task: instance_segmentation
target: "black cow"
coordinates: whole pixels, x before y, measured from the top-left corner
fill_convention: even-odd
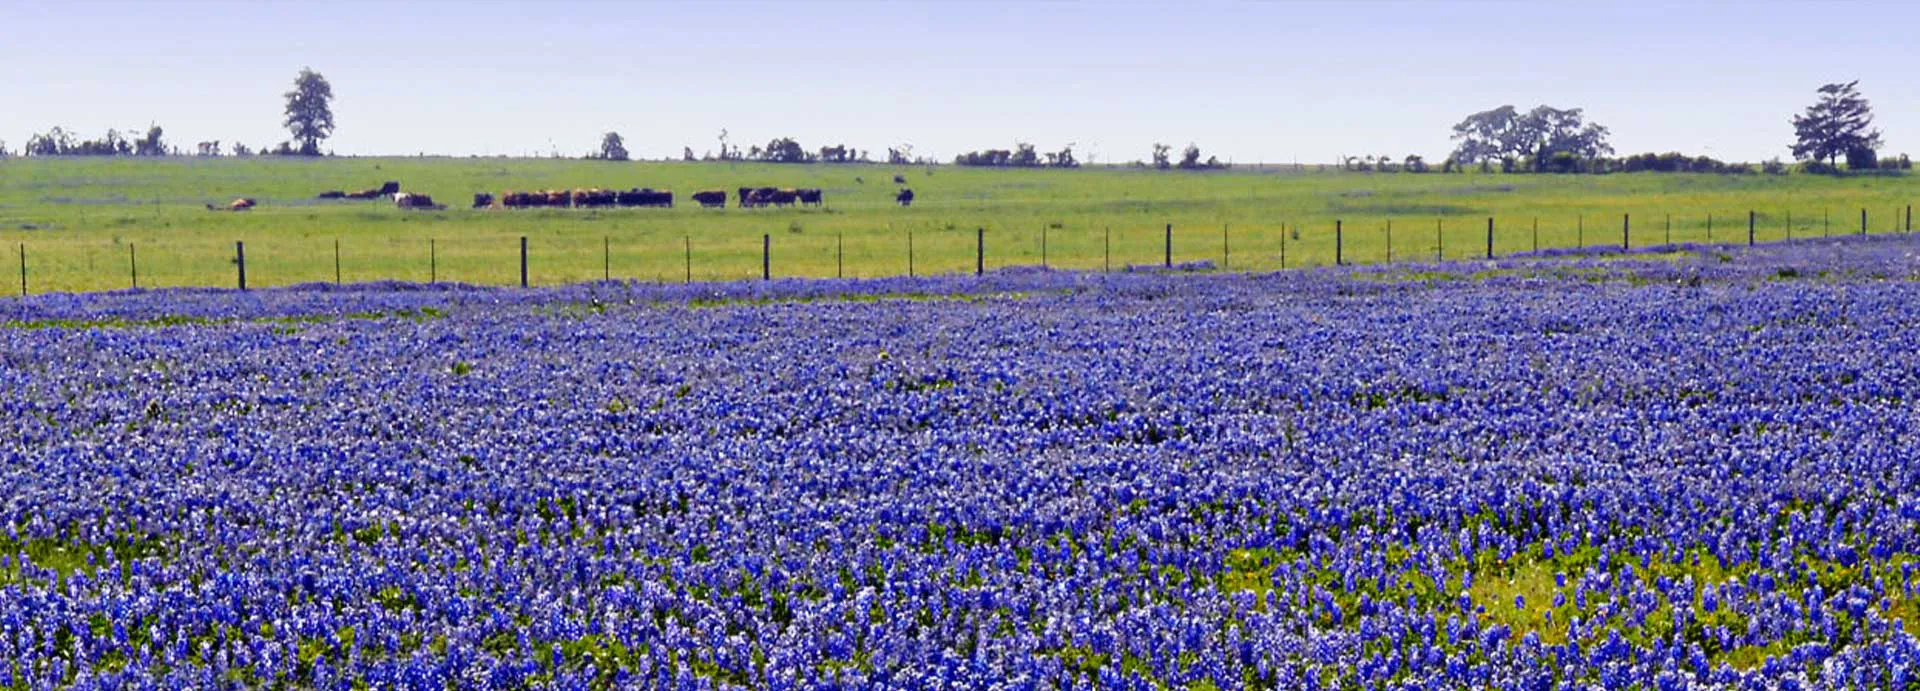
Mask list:
[[[346,197],[345,191],[333,190],[320,193],[316,198],[324,200],[335,199],[342,199]]]
[[[904,176],[897,174],[893,176],[893,182],[897,184],[905,184],[906,181]]]
[[[704,190],[693,194],[692,198],[704,208],[715,208],[724,207],[726,198],[726,194],[724,190]]]
[[[738,190],[738,197],[741,208],[747,208],[751,206],[753,188],[749,187],[740,187]]]
[[[901,189],[896,195],[896,200],[902,207],[909,206],[913,202],[915,195],[911,189]]]
[[[378,191],[379,196],[392,196],[400,193],[400,183],[396,181],[386,181]]]
[[[799,202],[804,205],[819,206],[823,204],[823,193],[821,189],[815,188],[805,188],[796,190]]]
[[[493,195],[488,193],[474,193],[472,208],[477,209],[492,207],[495,199]]]

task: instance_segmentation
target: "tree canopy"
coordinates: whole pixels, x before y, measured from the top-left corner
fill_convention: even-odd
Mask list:
[[[611,131],[604,133],[598,154],[592,157],[603,160],[622,161],[629,161],[629,151],[625,148],[623,136],[616,132]]]
[[[1797,160],[1822,160],[1834,166],[1841,156],[1848,156],[1850,161],[1870,160],[1881,144],[1879,131],[1871,129],[1872,117],[1869,103],[1857,90],[1858,79],[1847,83],[1828,83],[1817,89],[1820,96],[1816,103],[1808,107],[1805,113],[1792,118],[1797,140],[1790,150]]]
[[[1608,129],[1595,123],[1586,122],[1581,108],[1562,109],[1541,105],[1523,114],[1510,104],[1471,115],[1453,127],[1453,138],[1460,141],[1452,157],[1456,163],[1466,164],[1499,162],[1506,171],[1523,164],[1534,170],[1543,170],[1594,159],[1612,154],[1614,150],[1607,141]]]
[[[324,77],[308,68],[303,68],[294,82],[294,89],[285,94],[286,102],[284,126],[291,132],[299,154],[313,156],[320,155],[319,143],[331,135],[334,129],[334,118],[330,105],[333,95],[330,85]]]

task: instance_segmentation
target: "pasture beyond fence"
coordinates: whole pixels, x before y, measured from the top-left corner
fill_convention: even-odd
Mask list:
[[[514,246],[436,237],[390,238],[370,249],[330,241],[332,275],[314,275],[315,254],[329,251],[327,243],[284,237],[266,243],[234,241],[230,256],[166,256],[168,248],[116,242],[106,247],[43,257],[28,241],[16,244],[20,296],[77,289],[52,279],[35,285],[38,273],[90,275],[93,287],[117,270],[118,253],[125,251],[125,287],[251,287],[323,282],[446,281],[503,286],[532,286],[619,279],[684,282],[787,278],[838,278],[983,272],[1016,266],[1102,271],[1211,264],[1218,269],[1254,271],[1340,265],[1483,259],[1555,249],[1620,250],[1679,244],[1738,245],[1881,232],[1912,232],[1912,205],[1891,210],[1891,221],[1875,225],[1870,208],[1859,208],[1858,223],[1836,229],[1829,210],[1795,219],[1791,211],[1682,219],[1678,233],[1672,213],[1649,219],[1628,213],[1594,221],[1594,242],[1588,242],[1588,214],[1573,219],[1573,243],[1541,243],[1541,219],[1389,218],[1353,222],[1339,217],[1328,224],[1291,224],[1235,232],[1231,225],[1073,229],[1045,226],[1030,230],[984,227],[917,237],[913,230],[867,236],[854,248],[857,272],[849,273],[847,235],[786,237],[772,232],[758,235],[755,272],[737,237],[638,241],[605,234],[590,248],[575,239],[547,241],[518,237],[516,262]],[[409,253],[417,255],[417,266],[397,272],[366,272],[354,266],[356,258],[379,257],[385,267]],[[156,278],[155,262],[172,270]],[[1365,237],[1358,253],[1349,239]],[[143,284],[142,252],[148,261]]]

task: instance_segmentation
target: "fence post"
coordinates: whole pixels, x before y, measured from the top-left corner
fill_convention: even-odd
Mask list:
[[[1170,269],[1172,265],[1171,258],[1171,251],[1172,245],[1171,232],[1172,224],[1168,223],[1165,228],[1164,259],[1164,266]]]
[[[610,237],[603,235],[603,281],[610,281]]]
[[[1230,269],[1230,237],[1229,239],[1230,224],[1223,224],[1222,234],[1223,246],[1223,269]]]
[[[241,291],[247,291],[244,245],[243,241],[236,241],[236,254],[235,259],[238,269],[238,289]]]
[[[19,248],[20,276],[21,296],[26,297],[29,293],[28,288],[26,255],[24,243],[20,243]]]
[[[844,278],[844,240],[843,233],[837,231],[836,236],[836,278]]]
[[[1756,212],[1750,209],[1748,226],[1749,234],[1749,246],[1753,246],[1755,243],[1755,226]]]
[[[1538,219],[1536,215],[1532,220],[1532,228],[1531,232],[1532,238],[1532,251],[1537,254],[1539,250],[1538,223]]]
[[[1623,214],[1623,226],[1622,247],[1623,251],[1630,249],[1630,214]]]
[[[1042,265],[1043,269],[1048,268],[1047,235],[1047,224],[1043,223],[1040,240],[1042,259]]]
[[[1790,209],[1785,212],[1785,220],[1784,224],[1785,230],[1785,239],[1790,242],[1792,239],[1792,224],[1791,213]]]
[[[1392,246],[1391,223],[1391,218],[1386,223],[1386,249],[1387,263],[1391,264],[1393,261]]]
[[[1576,246],[1580,248],[1584,248],[1584,214],[1577,215],[1577,225]]]
[[[1435,261],[1440,262],[1444,261],[1444,246],[1443,227],[1444,219],[1436,218],[1436,250]]]
[[[976,276],[983,275],[984,271],[984,227],[977,227],[976,236]]]
[[[1708,243],[1711,243],[1713,239],[1713,217],[1711,213],[1707,213],[1707,239]]]
[[[1905,219],[1905,232],[1912,232],[1912,225],[1911,221],[1912,217],[1912,205],[1910,204],[1906,206]]]
[[[1486,251],[1486,258],[1490,259],[1494,258],[1494,217],[1488,217],[1487,222]]]
[[[1104,241],[1103,260],[1104,272],[1111,272],[1111,237],[1110,226],[1104,228],[1103,235]]]
[[[683,253],[685,272],[684,282],[690,284],[691,280],[691,259],[690,236],[683,236]]]
[[[1343,232],[1342,221],[1336,218],[1336,266],[1343,265]]]
[[[437,283],[437,250],[436,241],[433,237],[429,239],[430,255],[430,284]]]
[[[1868,218],[1867,209],[1863,207],[1860,214],[1861,220],[1860,226],[1861,230],[1861,235],[1866,235],[1868,231]]]
[[[342,282],[341,259],[340,254],[340,244],[337,237],[334,242],[334,252],[336,280],[336,285],[340,285]]]
[[[528,240],[526,236],[519,237],[520,263],[520,285],[523,289],[529,287],[528,268]]]
[[[1670,245],[1672,244],[1671,235],[1671,214],[1667,213],[1665,216],[1665,244]]]
[[[1290,232],[1285,223],[1283,223],[1279,254],[1280,264],[1280,268],[1284,270],[1286,267],[1286,244]]]
[[[762,274],[763,281],[770,280],[770,234],[763,234],[763,276]]]
[[[137,255],[135,249],[135,245],[129,242],[129,259],[131,279],[131,287],[137,289],[139,286],[138,282],[137,263]]]
[[[915,277],[913,234],[910,228],[907,234],[907,243],[909,270],[909,277]]]

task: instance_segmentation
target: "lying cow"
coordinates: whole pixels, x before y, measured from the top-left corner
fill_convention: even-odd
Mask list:
[[[430,196],[422,194],[404,193],[398,193],[393,196],[396,208],[411,210],[444,210],[446,206],[436,204]]]
[[[251,198],[238,198],[223,206],[216,206],[213,204],[206,204],[206,208],[211,211],[244,211],[252,209],[257,205],[255,199]]]
[[[320,193],[316,198],[323,200],[331,200],[342,199],[346,197],[345,191],[333,190]]]
[[[473,203],[472,208],[476,209],[489,208],[493,206],[495,199],[493,195],[488,193],[475,193],[473,196]]]
[[[715,208],[724,207],[727,198],[725,190],[703,190],[693,194],[692,199],[698,203],[704,208]]]
[[[896,200],[902,207],[910,206],[916,196],[911,189],[902,188],[896,195]]]

